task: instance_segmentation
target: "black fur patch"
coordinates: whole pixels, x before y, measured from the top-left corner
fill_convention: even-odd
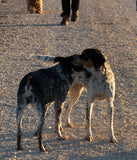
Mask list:
[[[85,49],[80,56],[80,59],[85,59],[83,60],[88,61],[89,58],[93,63],[96,70],[97,69],[102,65],[104,64],[106,60],[104,56],[103,55],[100,50],[92,48],[88,48],[90,49]]]

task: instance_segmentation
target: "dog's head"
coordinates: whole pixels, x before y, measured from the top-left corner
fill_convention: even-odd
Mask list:
[[[54,63],[60,62],[61,64],[66,63],[73,63],[78,56],[77,54],[74,55],[66,57],[60,57],[62,56],[56,57],[54,59]]]
[[[80,55],[76,55],[76,54],[71,56],[65,57],[57,57],[54,59],[54,63],[55,63],[59,62],[61,65],[64,72],[69,72],[69,73],[74,75],[80,72],[84,72],[81,74],[85,74],[85,75],[87,78],[90,77],[90,73],[85,69],[86,68],[82,66],[84,65],[77,65],[75,62],[75,61],[79,56]]]
[[[74,63],[80,65],[88,67],[88,68],[95,67],[95,69],[99,69],[101,65],[102,65],[104,64],[106,60],[104,56],[103,55],[100,50],[92,48],[88,48],[90,49],[85,49],[82,53],[82,54],[76,57],[75,58]]]

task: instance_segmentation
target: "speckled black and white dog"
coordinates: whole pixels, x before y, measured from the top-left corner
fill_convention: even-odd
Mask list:
[[[32,107],[35,111],[36,109],[39,119],[39,123],[38,128],[36,133],[38,136],[39,149],[42,151],[46,151],[42,143],[42,130],[44,122],[44,118],[49,106],[52,102],[55,102],[54,106],[55,110],[56,127],[56,131],[59,137],[63,139],[67,139],[67,137],[61,134],[61,117],[63,104],[67,96],[67,94],[73,82],[74,79],[78,77],[82,77],[87,79],[90,75],[90,73],[83,67],[74,65],[72,62],[75,57],[76,56],[70,56],[72,57],[60,58],[62,57],[55,59],[60,63],[50,68],[37,70],[38,71],[31,72],[24,76],[20,83],[17,95],[17,104],[18,102],[17,111],[17,148],[18,150],[22,150],[21,141],[21,121],[24,109],[30,103]]]
[[[88,49],[85,49],[82,53],[81,55],[76,55],[73,62],[78,65],[88,67],[88,70],[91,74],[90,78],[86,79],[75,79],[70,89],[70,100],[68,105],[67,106],[67,118],[66,116],[67,122],[67,126],[72,127],[73,127],[73,124],[71,124],[70,119],[70,115],[72,108],[79,98],[84,88],[87,88],[87,98],[86,115],[88,124],[88,131],[86,139],[90,141],[94,140],[93,139],[91,127],[91,118],[93,107],[94,101],[97,100],[102,100],[106,99],[108,104],[110,117],[110,125],[109,129],[110,133],[109,134],[111,143],[112,142],[117,142],[117,141],[114,135],[113,126],[114,106],[115,86],[115,78],[112,70],[108,62],[100,50],[92,48]],[[46,61],[57,62],[55,61],[57,57],[41,56],[36,56],[39,60]]]

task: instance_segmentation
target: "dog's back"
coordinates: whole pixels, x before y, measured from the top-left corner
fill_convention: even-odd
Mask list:
[[[69,88],[69,86],[72,80],[70,76],[69,78],[69,75],[65,75],[62,70],[60,65],[59,64],[55,66],[48,69],[41,69],[37,71],[32,72],[26,75],[22,80],[19,87],[18,96],[23,95],[24,95],[24,98],[29,99],[28,103],[29,101],[30,103],[30,99],[34,97],[31,95],[34,95],[40,98],[41,96],[44,101],[44,103],[49,103],[55,100],[55,96],[56,97],[61,94],[60,93],[59,91],[61,88],[63,86],[59,84],[63,84],[64,89],[65,88]],[[65,93],[65,91],[67,92],[69,90],[64,90]]]

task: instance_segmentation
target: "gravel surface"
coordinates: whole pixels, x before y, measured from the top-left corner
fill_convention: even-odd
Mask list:
[[[81,1],[79,13],[79,21],[75,23],[70,22],[68,26],[60,26],[61,19],[60,14],[61,14],[61,0],[43,0],[43,15],[27,13],[26,0],[6,0],[6,3],[0,3],[0,159],[8,160],[11,159],[37,159],[74,160],[78,159],[89,160],[133,160],[137,159],[137,17],[136,4],[135,0],[86,0]],[[93,117],[92,118],[93,142],[89,142],[85,140],[86,132],[85,108],[86,100],[86,91],[83,92],[78,102],[72,110],[71,119],[75,127],[73,128],[65,128],[65,108],[62,120],[64,128],[63,133],[69,135],[68,141],[61,141],[57,139],[54,127],[54,113],[53,104],[49,109],[43,131],[43,142],[47,150],[45,153],[41,153],[38,148],[37,138],[32,136],[37,126],[38,122],[37,116],[30,106],[27,107],[24,114],[22,128],[23,137],[22,141],[24,149],[23,151],[16,151],[16,144],[16,96],[19,83],[23,76],[29,72],[40,68],[53,66],[51,64],[47,64],[34,59],[30,58],[30,54],[43,54],[55,56],[66,56],[74,54],[80,54],[85,48],[96,47],[100,49],[107,57],[115,74],[116,80],[115,114],[114,119],[114,127],[115,135],[118,140],[117,144],[109,143],[108,122],[109,119],[107,109],[106,102],[97,102],[94,107]]]

